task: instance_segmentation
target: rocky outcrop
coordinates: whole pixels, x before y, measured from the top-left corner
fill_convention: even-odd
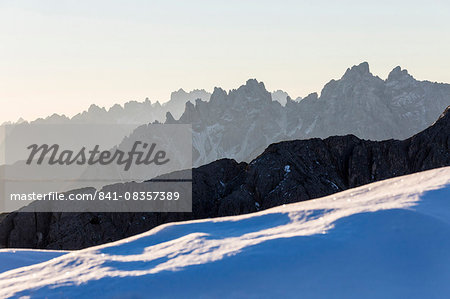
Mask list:
[[[302,201],[323,196],[372,182],[434,168],[450,166],[450,110],[448,107],[438,120],[428,129],[406,140],[366,141],[352,135],[332,137],[323,140],[317,139],[286,141],[270,145],[266,150],[250,163],[239,163],[230,159],[224,159],[193,169],[193,213],[22,213],[18,212],[0,216],[0,247],[18,247],[64,249],[77,249],[112,241],[143,232],[164,223],[178,221],[248,213],[287,203]]]

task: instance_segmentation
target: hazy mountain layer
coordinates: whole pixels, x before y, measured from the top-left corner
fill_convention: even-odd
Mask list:
[[[64,123],[97,124],[147,124],[156,121],[163,122],[168,111],[179,117],[184,110],[186,102],[198,99],[208,101],[211,94],[203,90],[195,90],[188,92],[181,89],[171,93],[170,100],[162,104],[158,101],[153,103],[147,98],[144,102],[130,101],[122,105],[117,104],[108,109],[92,104],[87,111],[84,111],[70,118],[63,115],[54,114],[44,119],[40,118],[30,122],[33,123],[58,124]]]
[[[241,161],[249,161],[270,144],[278,141],[316,137],[325,138],[331,136],[351,134],[363,139],[378,140],[407,138],[430,126],[440,114],[450,103],[450,85],[416,80],[400,67],[395,67],[385,81],[371,74],[367,62],[347,70],[341,79],[331,81],[323,88],[320,97],[314,93],[299,101],[288,100],[283,107],[278,101],[274,101],[262,82],[252,79],[238,89],[227,92],[219,88],[215,89],[209,102],[198,100],[193,104],[188,102],[182,116],[177,120],[169,114],[166,123],[191,123],[193,127],[194,167],[222,158],[231,158]],[[277,92],[278,97],[283,92]]]

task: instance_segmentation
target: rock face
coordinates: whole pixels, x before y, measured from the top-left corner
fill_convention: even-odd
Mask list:
[[[239,163],[230,159],[222,159],[193,170],[193,213],[22,213],[18,212],[0,216],[0,247],[16,247],[66,249],[78,249],[116,240],[142,232],[164,223],[178,221],[247,213],[287,203],[302,201],[331,194],[343,190],[372,182],[397,176],[450,165],[450,108],[448,108],[434,124],[422,132],[406,140],[369,141],[360,139],[352,135],[322,139],[287,141],[270,145],[266,150],[250,163]],[[270,95],[262,93],[260,98],[266,101],[270,101]]]
[[[432,124],[443,110],[450,104],[450,85],[415,80],[406,70],[396,67],[385,81],[371,74],[367,63],[362,63],[347,70],[340,80],[331,80],[323,89],[319,98],[315,92],[300,101],[287,98],[286,103],[278,98],[285,97],[283,92],[268,93],[263,84],[253,79],[237,89],[227,92],[219,88],[215,89],[209,102],[197,101],[193,104],[188,102],[182,115],[178,120],[169,113],[167,123],[188,123],[193,124],[194,166],[199,166],[223,158],[232,158],[238,161],[250,161],[272,143],[286,140],[316,138],[325,138],[332,136],[352,134],[360,138],[372,140],[405,139],[423,130]],[[273,99],[279,99],[283,105]]]

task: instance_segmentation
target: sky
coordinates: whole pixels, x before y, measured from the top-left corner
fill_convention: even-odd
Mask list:
[[[416,79],[450,83],[450,1],[349,1],[229,0],[224,1],[206,0],[175,1],[139,0],[53,0],[26,1],[18,0],[0,0],[0,123],[22,117],[29,120],[57,113],[71,116],[86,109],[92,104],[108,107],[132,100],[142,101],[147,97],[152,101],[166,102],[174,90],[206,89],[211,92],[216,85],[228,90],[238,87],[251,77],[264,82],[269,91],[280,89],[287,91],[293,98],[320,91],[329,80],[340,78],[348,67],[365,61],[369,62],[372,73],[383,78],[397,65],[407,69]]]

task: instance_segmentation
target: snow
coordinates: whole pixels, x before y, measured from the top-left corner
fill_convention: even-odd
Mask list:
[[[37,250],[17,249],[2,249],[0,252],[0,273],[13,269],[39,263],[44,262],[67,253],[66,251]]]
[[[288,173],[292,170],[290,170],[290,165],[286,165],[284,168],[284,170],[287,174]]]
[[[0,298],[12,296],[88,298],[207,297],[231,297],[272,298],[276,297],[333,298],[448,298],[450,293],[450,185],[450,167],[447,167],[375,183],[314,200],[279,207],[247,215],[167,224],[131,238],[83,250],[70,252],[35,264],[17,263],[18,268],[0,274]],[[1,250],[0,265],[12,259],[20,260],[19,251]],[[27,251],[26,260],[34,251]]]

